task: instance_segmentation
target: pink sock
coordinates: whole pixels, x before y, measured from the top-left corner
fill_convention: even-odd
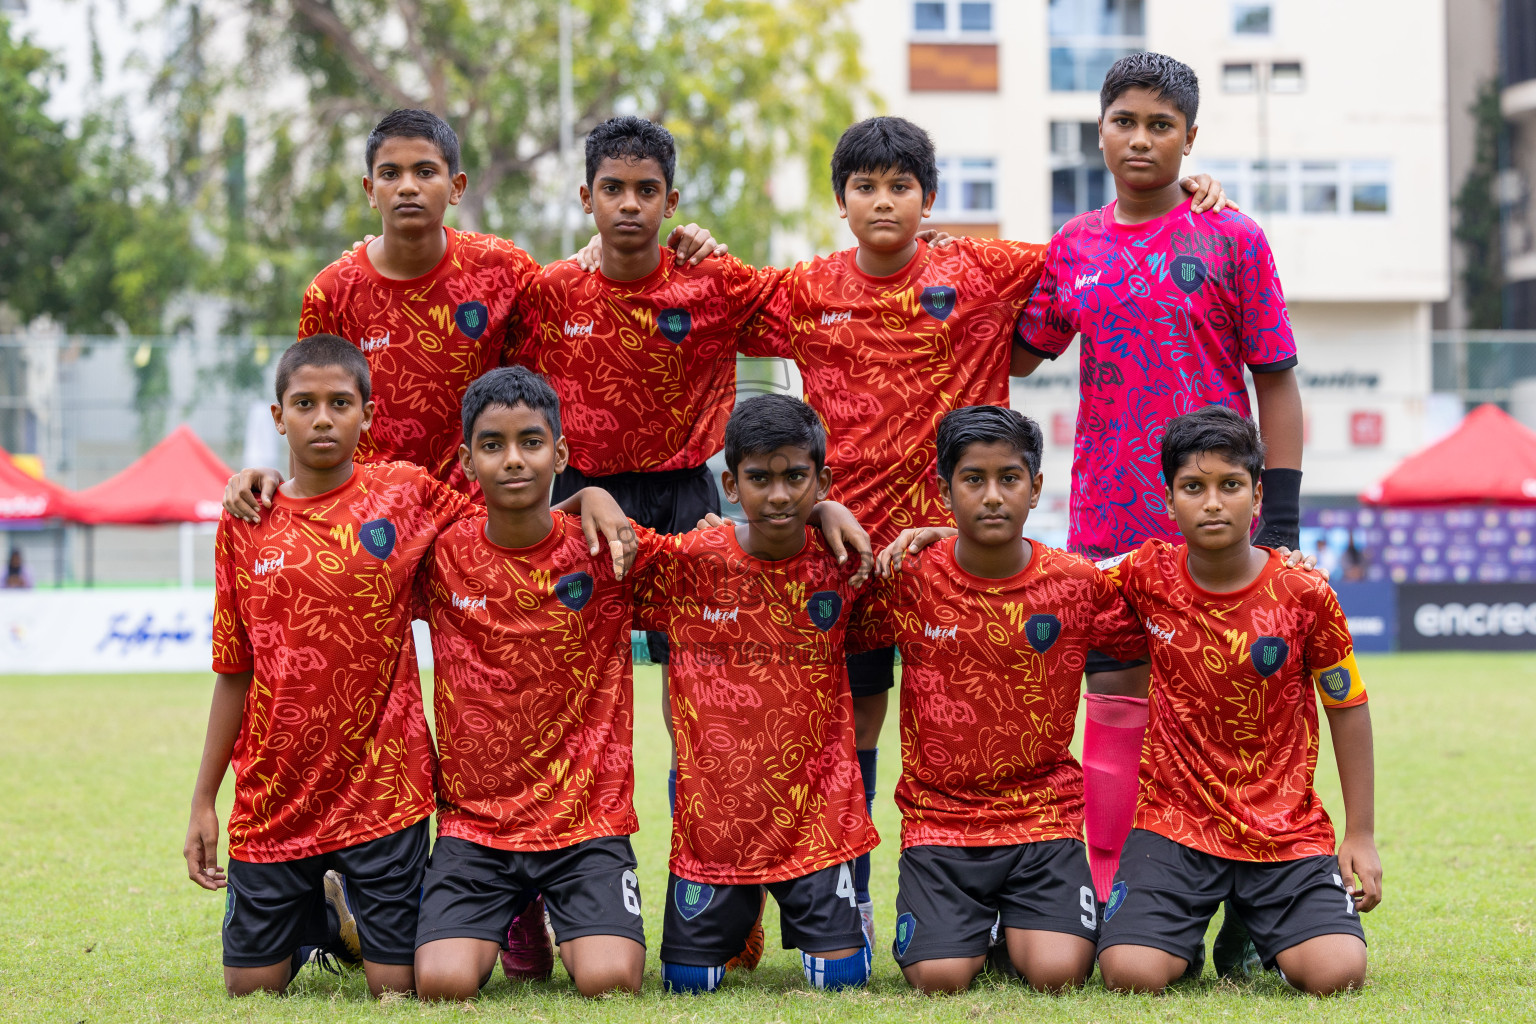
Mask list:
[[[1148,699],[1088,693],[1084,739],[1085,819],[1090,868],[1099,901],[1107,902],[1120,857],[1134,819],[1142,745],[1148,718]]]

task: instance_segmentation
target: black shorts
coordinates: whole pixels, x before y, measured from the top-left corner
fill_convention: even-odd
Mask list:
[[[1207,927],[1219,904],[1229,901],[1248,928],[1265,968],[1272,967],[1278,954],[1306,940],[1327,934],[1348,934],[1366,940],[1353,898],[1345,891],[1336,856],[1319,856],[1279,862],[1252,862],[1222,858],[1187,847],[1147,830],[1133,829],[1125,845],[1109,902],[1103,909],[1099,951],[1116,944],[1151,946],[1192,962],[1202,946]]]
[[[895,675],[894,671],[896,647],[892,646],[847,655],[846,659],[851,693],[854,698],[877,695],[894,687]]]
[[[664,534],[680,534],[692,531],[706,513],[721,514],[720,489],[707,465],[692,468],[652,472],[630,472],[588,478],[574,466],[570,466],[554,480],[552,504],[558,504],[586,486],[600,487],[609,493],[628,517],[637,523]],[[652,663],[663,665],[668,663],[668,641],[665,633],[649,631],[645,634]]]
[[[1097,937],[1097,906],[1084,844],[1072,838],[994,847],[949,847],[928,845],[911,847],[900,853],[896,932],[891,950],[899,965],[905,968],[922,960],[981,956],[988,951],[992,926],[1000,916],[1002,927],[1057,932],[1079,936],[1093,943]]]
[[[408,965],[413,963],[422,881],[428,858],[429,824],[426,819],[401,831],[340,850],[290,861],[257,864],[230,858],[226,910],[223,925],[223,964],[229,968],[264,967],[289,959],[301,945],[322,944],[326,938],[323,877],[332,868],[344,877],[348,904],[355,918],[363,959],[377,964]]]
[[[669,875],[660,958],[665,963],[711,967],[723,965],[740,951],[762,908],[765,891],[772,894],[779,907],[783,948],[818,953],[864,946],[865,940],[853,886],[851,863],[832,866],[799,878],[767,884],[718,885],[690,882],[674,874]]]
[[[557,943],[590,935],[618,935],[645,944],[635,859],[628,836],[609,836],[589,840],[563,849],[535,852],[504,851],[453,837],[440,838],[433,849],[424,884],[416,945],[447,938],[473,938],[493,941],[505,948],[510,923],[538,893],[543,893]]]

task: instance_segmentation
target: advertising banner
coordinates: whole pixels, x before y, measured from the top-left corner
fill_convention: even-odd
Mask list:
[[[0,591],[0,674],[67,673],[210,672],[213,588],[199,588]]]
[[[1491,651],[1536,650],[1536,586],[1512,584],[1491,584],[1433,585],[1408,584],[1398,587],[1397,641],[1400,650],[1484,650]]]
[[[1336,582],[1333,586],[1341,607],[1347,618],[1355,651],[1365,653],[1384,653],[1392,651],[1397,624],[1396,601],[1396,586],[1386,582]]]

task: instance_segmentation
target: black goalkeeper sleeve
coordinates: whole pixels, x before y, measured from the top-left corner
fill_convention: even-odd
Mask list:
[[[1299,494],[1302,475],[1302,470],[1283,468],[1267,468],[1262,471],[1261,479],[1263,488],[1261,527],[1255,539],[1256,544],[1274,548],[1283,546],[1295,551],[1299,546]]]

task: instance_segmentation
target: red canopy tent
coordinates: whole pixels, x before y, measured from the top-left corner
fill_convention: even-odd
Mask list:
[[[111,478],[73,494],[73,519],[84,524],[143,525],[218,521],[223,492],[232,471],[183,423],[132,464]]]
[[[1493,404],[1485,404],[1472,411],[1452,433],[1400,462],[1380,482],[1366,490],[1360,497],[1367,504],[1394,506],[1471,504],[1536,505],[1536,433]]]
[[[71,509],[71,495],[63,488],[49,481],[34,478],[17,467],[5,450],[0,448],[0,520],[34,520],[54,518],[68,515]]]

